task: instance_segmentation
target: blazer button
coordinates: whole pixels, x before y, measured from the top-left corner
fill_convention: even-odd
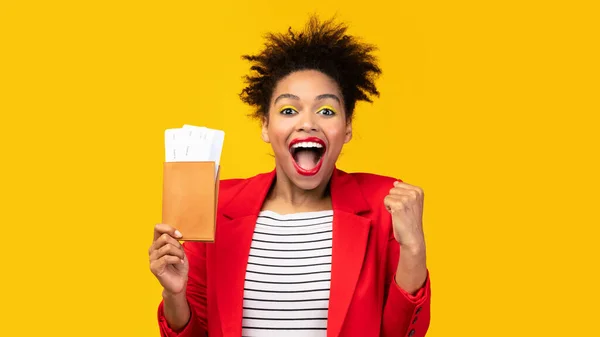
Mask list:
[[[419,314],[421,312],[422,308],[423,307],[419,307],[418,309],[417,307],[416,314]]]
[[[412,322],[412,324],[415,324],[417,322],[418,318],[418,316],[415,316]]]
[[[415,330],[413,329],[409,332],[408,336],[411,337],[415,334]]]

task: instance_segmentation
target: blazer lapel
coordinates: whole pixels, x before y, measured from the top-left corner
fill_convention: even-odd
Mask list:
[[[336,169],[331,181],[331,195],[334,212],[333,223],[331,287],[329,305],[328,328],[327,337],[337,337],[340,333],[359,278],[367,246],[370,229],[370,218],[357,215],[369,211],[369,206],[362,194],[359,186],[354,177]]]
[[[223,336],[241,336],[242,330],[242,313],[245,277],[248,258],[256,221],[262,205],[271,185],[275,171],[257,176],[251,179],[228,204],[223,206],[221,212],[225,218],[217,224],[215,240],[216,262],[216,274],[217,304],[221,319]]]
[[[217,303],[224,337],[240,337],[242,332],[242,313],[245,276],[250,247],[257,218],[275,176],[275,171],[253,177],[229,202],[220,207],[220,212],[223,216],[217,224],[215,241],[216,261],[216,277]],[[361,189],[354,177],[335,168],[330,183],[331,198],[334,212],[333,221],[332,272],[327,337],[339,337],[361,270],[370,230],[370,218],[359,215],[369,211],[369,206],[361,193]]]

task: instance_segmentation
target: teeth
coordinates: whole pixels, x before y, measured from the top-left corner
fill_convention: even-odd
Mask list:
[[[292,148],[320,148],[324,147],[320,144],[315,142],[301,142],[293,145]]]

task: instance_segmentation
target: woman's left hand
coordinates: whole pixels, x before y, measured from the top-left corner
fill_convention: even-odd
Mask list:
[[[424,194],[421,188],[402,182],[396,181],[389,194],[384,199],[384,204],[386,208],[391,214],[395,239],[399,242],[401,246],[418,250],[423,249],[425,244],[422,224],[422,220],[424,199]]]

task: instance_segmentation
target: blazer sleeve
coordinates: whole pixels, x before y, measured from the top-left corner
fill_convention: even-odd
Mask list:
[[[183,329],[176,331],[170,328],[164,314],[164,300],[161,301],[158,308],[158,323],[161,337],[186,337],[207,336],[207,304],[206,281],[206,244],[199,242],[184,242],[183,247],[189,263],[188,281],[186,289],[186,295],[191,314],[190,319],[187,324]]]
[[[400,254],[401,254],[399,245],[393,237],[388,240],[387,254],[386,279],[388,283],[382,319],[382,337],[424,337],[429,327],[430,319],[430,301],[431,293],[429,271],[424,286],[413,295],[408,293],[397,285],[395,278],[395,274]]]

